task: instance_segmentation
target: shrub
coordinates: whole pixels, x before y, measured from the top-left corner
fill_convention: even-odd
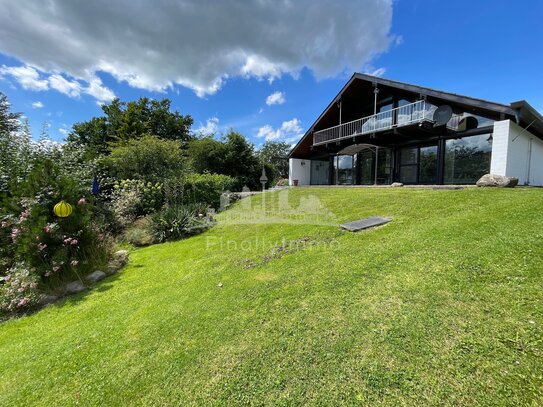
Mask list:
[[[239,192],[245,186],[255,190],[260,188],[260,184],[259,179],[262,172],[262,164],[255,152],[254,147],[243,135],[234,131],[229,131],[221,140],[217,140],[212,137],[205,137],[193,140],[188,143],[187,150],[187,157],[189,157],[192,168],[195,172],[202,173],[208,172],[213,173],[224,174],[232,177],[235,181],[231,189]],[[270,184],[275,176],[273,168],[269,163],[265,164],[267,174]]]
[[[126,179],[119,182],[115,180],[114,187],[114,192],[117,191],[122,194],[131,192],[135,192],[139,199],[139,203],[136,208],[136,215],[140,216],[152,213],[161,208],[163,204],[163,194],[162,190],[163,184],[158,182],[154,183],[133,179]]]
[[[100,164],[104,165],[108,173],[118,179],[127,179],[129,178],[155,182],[159,181],[165,178],[177,176],[182,173],[185,166],[179,142],[171,140],[164,140],[148,135],[139,139],[131,140],[123,145],[119,145],[113,148],[110,155],[102,160]]]
[[[128,228],[124,234],[124,240],[133,245],[137,247],[147,246],[154,243],[154,239],[151,228],[151,219],[148,217],[138,219]]]
[[[93,197],[84,197],[83,186],[62,169],[60,165],[46,154],[40,154],[32,159],[30,165],[31,169],[26,179],[13,189],[13,196],[5,200],[1,209],[3,214],[0,218],[0,256],[2,260],[0,267],[0,274],[9,278],[13,275],[20,276],[13,281],[39,282],[41,287],[54,287],[64,280],[85,274],[106,261],[109,253],[108,241],[93,218]],[[57,219],[53,212],[54,205],[62,200],[70,203],[74,209],[70,217]],[[14,299],[3,289],[2,307],[7,310]],[[18,308],[30,307],[33,299],[29,297],[28,301],[21,301]],[[25,293],[25,288],[21,286],[21,293]]]
[[[223,192],[231,189],[236,181],[232,177],[220,174],[215,174],[205,173],[203,174],[191,174],[186,177],[184,188],[184,203],[203,203],[213,207],[214,208],[218,208],[220,204],[220,197]]]
[[[157,242],[163,242],[177,239],[201,233],[213,225],[213,220],[208,211],[207,206],[200,204],[195,205],[183,205],[169,206],[152,216],[152,233]]]
[[[22,263],[17,263],[10,268],[3,279],[3,283],[0,287],[0,315],[33,307],[39,302],[38,281],[38,277]]]
[[[120,190],[112,193],[111,203],[111,207],[117,227],[121,230],[123,230],[131,224],[137,217],[141,203],[140,194],[135,190]]]

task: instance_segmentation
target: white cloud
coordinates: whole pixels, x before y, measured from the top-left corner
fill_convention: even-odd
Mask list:
[[[76,80],[71,81],[67,80],[60,75],[54,74],[49,77],[49,84],[51,88],[56,90],[70,97],[74,98],[78,98],[82,92],[82,88],[79,82],[75,81]]]
[[[138,2],[134,3],[128,0],[76,2],[69,0],[50,0],[42,2],[20,2],[0,0],[0,51],[42,71],[90,83],[86,93],[94,92],[91,81],[100,70],[133,87],[162,92],[178,85],[192,89],[200,96],[217,92],[230,77],[246,77],[273,80],[285,74],[296,77],[305,66],[313,71],[317,78],[333,76],[349,71],[359,70],[368,65],[376,54],[386,51],[395,38],[390,32],[393,0],[358,0],[354,6],[352,0],[337,0],[333,2],[302,0],[221,1],[210,4],[198,0]],[[44,91],[48,84],[35,77],[27,85]],[[66,91],[77,94],[75,87]]]
[[[44,104],[40,101],[36,101],[32,103],[32,107],[35,109],[39,109],[44,107]]]
[[[104,86],[99,78],[95,77],[89,81],[89,87],[85,88],[84,92],[95,98],[100,105],[103,102],[108,102],[112,101],[115,97],[114,92],[110,89]]]
[[[285,103],[285,95],[283,92],[277,91],[267,97],[266,102],[267,106],[275,105],[279,105]]]
[[[257,134],[257,138],[263,138],[267,141],[284,141],[288,143],[291,143],[298,140],[303,134],[303,128],[302,130],[300,119],[294,118],[288,121],[284,121],[279,128],[275,129],[270,125],[266,125],[259,128]]]
[[[195,131],[195,133],[202,136],[211,135],[215,135],[218,131],[219,123],[219,119],[216,117],[212,117],[206,120],[206,124],[204,125],[200,123],[200,125]]]
[[[59,128],[58,130],[63,136],[67,136],[69,134],[69,130],[65,128]]]
[[[384,75],[386,71],[386,68],[382,67],[368,71],[365,72],[368,74],[374,76],[380,77]]]
[[[18,82],[24,89],[38,91],[45,91],[49,89],[53,89],[72,98],[79,98],[82,93],[87,94],[95,98],[99,104],[113,100],[115,96],[114,92],[110,89],[104,86],[99,78],[91,74],[87,76],[88,85],[84,85],[84,81],[80,81],[75,79],[67,79],[59,73],[50,74],[39,70],[31,66],[8,67],[4,65],[0,68],[0,78],[10,76]],[[34,108],[43,107],[43,104],[39,106],[33,104]]]
[[[0,77],[11,76],[26,90],[43,91],[48,89],[48,81],[41,79],[39,73],[35,68],[28,66],[9,67],[4,65],[0,68]]]

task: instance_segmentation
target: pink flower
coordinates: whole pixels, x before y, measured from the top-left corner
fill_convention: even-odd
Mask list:
[[[26,298],[21,299],[18,303],[17,305],[19,308],[22,307],[26,306],[29,302],[29,299],[25,297]]]
[[[38,284],[34,282],[30,284],[30,288],[35,289],[38,287]]]
[[[39,251],[43,251],[47,246],[47,244],[41,243],[38,244],[38,249]]]
[[[74,239],[70,241],[71,245],[75,245],[74,246],[78,244],[78,240],[76,239]]]
[[[13,228],[10,235],[12,239],[12,240],[16,240],[16,239],[19,235],[21,232],[21,230],[17,228]]]
[[[59,266],[56,266],[52,267],[53,272],[57,272],[60,268]]]
[[[71,261],[70,264],[72,267],[76,267],[78,265],[79,261],[74,259],[74,260]]]
[[[30,210],[28,209],[24,210],[20,215],[20,220],[23,221],[29,217],[30,215]]]
[[[86,199],[83,197],[79,199],[77,203],[77,205],[81,206],[86,204]]]
[[[9,223],[5,221],[2,221],[1,224],[0,224],[2,228],[7,228],[9,225]]]
[[[71,236],[70,238],[69,236],[68,238],[66,238],[63,240],[64,244],[70,244],[72,240]]]

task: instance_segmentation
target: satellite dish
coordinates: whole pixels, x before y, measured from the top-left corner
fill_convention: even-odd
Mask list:
[[[458,129],[459,131],[463,131],[477,128],[478,126],[478,121],[476,117],[472,116],[468,116],[461,119],[458,125]]]
[[[451,119],[453,112],[452,108],[448,105],[443,105],[438,107],[435,111],[433,115],[433,121],[434,121],[436,125],[445,125]]]

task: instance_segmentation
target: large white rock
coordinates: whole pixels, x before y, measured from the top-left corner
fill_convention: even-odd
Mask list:
[[[107,274],[112,274],[116,272],[125,265],[127,264],[129,255],[127,250],[119,250],[113,254],[112,258],[109,262],[107,266]]]
[[[483,187],[502,187],[511,188],[515,187],[518,183],[518,178],[498,175],[490,174],[486,174],[476,182],[476,186]]]

